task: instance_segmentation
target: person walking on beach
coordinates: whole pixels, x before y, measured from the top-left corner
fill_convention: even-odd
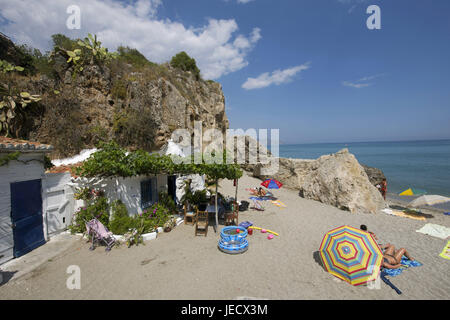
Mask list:
[[[385,200],[386,200],[387,186],[387,181],[385,177],[381,183],[380,182],[381,187],[380,190],[384,199]]]

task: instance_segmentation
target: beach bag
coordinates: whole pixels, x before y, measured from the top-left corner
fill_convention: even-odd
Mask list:
[[[248,202],[244,200],[245,201],[241,201],[241,203],[239,207],[239,211],[244,211],[248,210],[249,204],[249,202]]]

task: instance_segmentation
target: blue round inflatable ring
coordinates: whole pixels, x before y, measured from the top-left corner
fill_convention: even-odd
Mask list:
[[[238,254],[247,251],[248,247],[248,242],[246,238],[248,234],[247,230],[245,228],[238,226],[231,226],[229,227],[224,227],[221,231],[221,239],[219,240],[218,247],[220,251],[230,254]]]

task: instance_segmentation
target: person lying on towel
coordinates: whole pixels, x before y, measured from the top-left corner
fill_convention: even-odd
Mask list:
[[[403,255],[408,259],[412,261],[414,261],[414,260],[409,254],[405,248],[401,248],[397,250],[396,250],[394,245],[391,245],[389,243],[383,253],[383,261],[381,266],[390,269],[397,269],[401,267],[402,267],[401,260],[403,256]]]
[[[265,196],[267,192],[263,189],[260,187],[259,187],[257,195],[260,197],[264,197]]]

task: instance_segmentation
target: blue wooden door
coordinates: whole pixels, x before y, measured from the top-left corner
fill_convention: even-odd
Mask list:
[[[14,250],[14,257],[19,257],[40,246],[45,243],[43,228],[42,199],[41,192],[41,180],[39,179],[10,184],[11,196],[11,215],[13,228]]]

